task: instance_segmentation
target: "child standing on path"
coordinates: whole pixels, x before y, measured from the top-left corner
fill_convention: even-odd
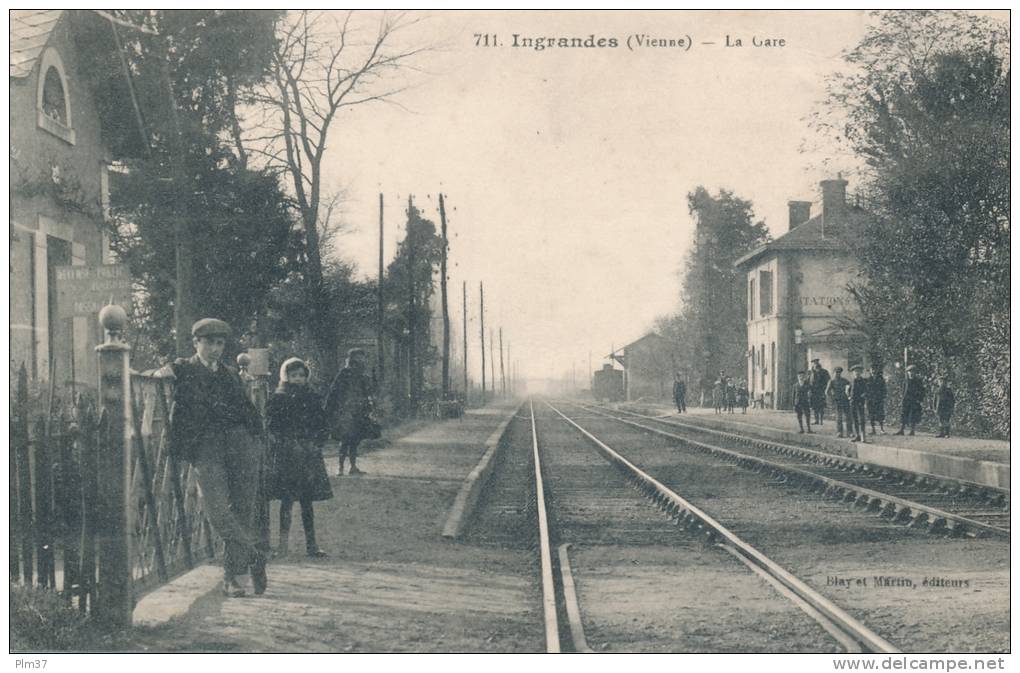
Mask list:
[[[292,511],[294,502],[300,503],[307,555],[313,558],[327,556],[317,545],[314,523],[313,501],[331,499],[333,495],[327,473],[321,447],[328,434],[321,397],[308,387],[309,369],[300,358],[291,357],[281,365],[279,386],[269,400],[267,406],[268,428],[273,438],[271,466],[268,489],[268,498],[281,500],[280,519],[280,541],[277,551],[279,557],[287,554]]]

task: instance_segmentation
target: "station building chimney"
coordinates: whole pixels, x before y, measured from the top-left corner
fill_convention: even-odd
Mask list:
[[[822,191],[822,207],[823,217],[827,220],[840,215],[846,210],[846,189],[848,182],[839,175],[834,179],[822,180],[820,183]]]
[[[811,202],[807,201],[788,201],[789,215],[789,230],[792,230],[810,219]]]

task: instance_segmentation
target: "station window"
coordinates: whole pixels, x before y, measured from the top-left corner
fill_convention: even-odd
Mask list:
[[[59,74],[55,68],[50,67],[46,73],[43,90],[42,103],[43,113],[49,118],[67,127],[67,113],[65,93]]]
[[[75,145],[75,134],[69,98],[68,78],[57,50],[51,47],[46,50],[41,57],[40,74],[37,87],[37,126],[71,145]]]
[[[762,316],[770,315],[773,309],[772,294],[772,271],[760,271],[760,298],[759,302],[760,308],[760,312]]]

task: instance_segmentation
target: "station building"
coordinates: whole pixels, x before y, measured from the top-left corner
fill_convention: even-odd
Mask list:
[[[14,10],[10,12],[10,126],[9,305],[10,373],[13,377],[23,364],[31,380],[46,381],[53,375],[61,386],[70,380],[73,365],[76,381],[94,385],[97,375],[94,347],[101,338],[95,316],[62,317],[56,312],[55,267],[75,265],[99,265],[110,261],[103,225],[109,202],[110,137],[136,138],[139,126],[119,115],[116,119],[103,112],[97,96],[97,82],[113,83],[105,92],[105,100],[119,107],[122,116],[128,106],[119,101],[129,100],[109,23],[93,12],[52,10]],[[93,67],[100,62],[110,65],[105,70]]]
[[[811,216],[811,201],[789,201],[789,232],[739,258],[734,265],[747,273],[747,380],[752,399],[761,401],[766,408],[786,409],[792,407],[792,390],[798,371],[807,369],[811,360],[817,358],[831,374],[833,367],[860,363],[866,365],[863,335],[852,326],[858,310],[856,302],[848,290],[848,284],[857,278],[860,269],[844,243],[845,236],[860,230],[869,217],[865,211],[846,202],[847,181],[839,178],[821,181],[822,201],[821,213]]]
[[[623,366],[625,400],[630,401],[641,398],[650,399],[669,399],[672,395],[672,383],[678,360],[676,349],[668,339],[654,332],[650,332],[635,341],[624,346],[621,353],[615,352],[609,356]]]

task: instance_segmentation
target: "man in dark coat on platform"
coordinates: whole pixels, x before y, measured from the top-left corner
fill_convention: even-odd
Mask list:
[[[827,395],[832,397],[836,412],[837,424],[837,437],[844,438],[844,423],[847,427],[847,435],[852,433],[852,421],[850,415],[849,392],[850,384],[848,380],[842,377],[843,367],[834,367],[834,377],[828,382]]]
[[[346,365],[337,375],[332,382],[325,401],[325,410],[333,438],[340,441],[338,474],[342,477],[345,458],[350,459],[350,475],[359,475],[364,473],[356,466],[358,445],[366,436],[366,431],[372,422],[370,416],[373,409],[372,383],[366,372],[366,352],[360,348],[352,348],[348,352]]]
[[[679,414],[680,413],[686,412],[686,384],[683,378],[682,372],[675,372],[675,377],[673,385],[673,395],[676,406]]]
[[[935,411],[939,419],[940,429],[937,437],[950,437],[950,425],[951,417],[955,409],[955,395],[949,385],[946,377],[940,377],[938,381],[939,385],[935,396],[934,403]]]
[[[261,495],[260,483],[263,458],[262,423],[258,412],[247,396],[238,373],[220,360],[230,331],[229,325],[222,320],[207,318],[198,321],[192,326],[193,342],[196,352],[191,358],[181,358],[160,370],[159,374],[175,378],[174,399],[169,428],[170,447],[175,457],[190,462],[196,472],[203,497],[204,512],[212,526],[225,542],[223,592],[227,597],[244,596],[243,578],[250,572],[255,593],[262,594],[266,588],[265,551],[262,547],[257,522],[257,500]]]
[[[884,426],[885,414],[885,401],[887,393],[887,389],[881,365],[873,365],[871,368],[871,375],[869,381],[867,406],[871,427],[871,435],[876,434],[875,424],[878,423],[881,434],[885,434]]]
[[[804,371],[800,371],[797,375],[797,381],[794,385],[793,398],[793,403],[798,422],[800,434],[805,432],[804,423],[806,422],[807,428],[806,433],[814,433],[811,429],[811,420],[812,412],[810,403],[811,399],[811,386]]]
[[[815,423],[819,425],[823,424],[827,392],[830,379],[829,372],[821,366],[819,359],[813,359],[809,377],[809,381],[811,388],[811,408],[815,416]]]
[[[851,421],[850,436],[853,441],[866,442],[866,405],[868,401],[868,395],[869,381],[862,376],[863,370],[862,365],[855,365],[851,367],[852,375],[849,397]]]
[[[926,393],[923,381],[917,376],[915,365],[909,365],[906,369],[906,384],[903,398],[901,414],[901,428],[894,434],[903,436],[906,428],[910,426],[909,435],[914,436],[916,425],[920,422],[922,415],[923,403]]]

